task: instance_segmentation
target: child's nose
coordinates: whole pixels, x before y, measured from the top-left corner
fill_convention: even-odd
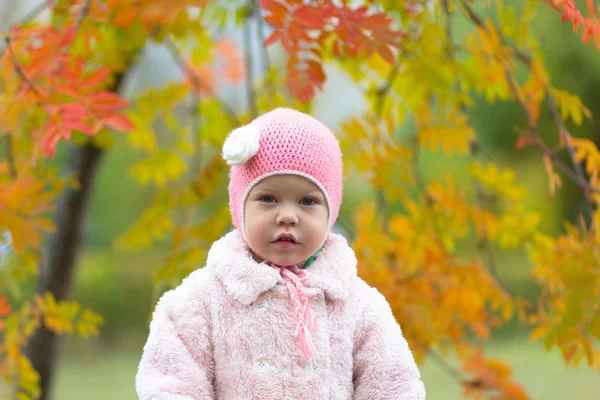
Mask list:
[[[293,206],[288,206],[285,205],[281,206],[276,218],[277,225],[297,225],[298,221],[298,217]]]

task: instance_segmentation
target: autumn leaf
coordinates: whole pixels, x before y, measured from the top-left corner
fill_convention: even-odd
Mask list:
[[[512,381],[512,369],[505,362],[495,359],[485,359],[483,355],[483,351],[480,346],[473,354],[471,358],[464,363],[461,369],[473,375],[472,379],[463,383],[464,393],[466,398],[481,398],[486,394],[497,393],[501,398],[519,400],[524,400],[531,399],[522,386]]]
[[[12,309],[11,309],[10,305],[8,305],[6,297],[2,296],[0,296],[0,333],[4,328],[4,321],[3,323],[2,317],[9,315]]]
[[[12,246],[17,254],[25,252],[27,248],[38,249],[41,243],[41,234],[54,231],[54,224],[45,214],[54,209],[53,199],[56,194],[45,191],[45,183],[30,176],[23,175],[6,186],[0,187],[0,230],[7,229],[11,232]]]
[[[419,145],[422,147],[429,147],[432,151],[436,151],[441,148],[447,155],[451,155],[455,152],[458,154],[464,154],[468,152],[470,148],[470,143],[475,137],[475,133],[472,127],[466,126],[459,127],[429,126],[421,129],[418,134],[419,140]]]
[[[355,57],[360,55],[369,56],[377,51],[388,62],[393,63],[396,57],[391,49],[401,49],[400,41],[407,35],[391,28],[393,20],[384,12],[371,12],[368,7],[350,7],[346,2],[339,5],[329,1],[323,1],[316,4],[304,4],[300,2],[281,2],[274,0],[263,0],[260,5],[267,13],[264,20],[272,25],[275,29],[263,43],[267,47],[279,42],[289,54],[287,85],[289,91],[301,101],[305,102],[313,98],[317,90],[321,90],[325,79],[322,64],[323,60],[321,54],[327,42],[333,43],[333,51],[336,56],[345,55]],[[305,54],[312,54],[312,59]],[[313,37],[320,38],[316,42]]]

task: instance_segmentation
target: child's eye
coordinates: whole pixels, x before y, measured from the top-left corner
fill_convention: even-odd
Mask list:
[[[314,199],[310,198],[305,198],[301,200],[301,204],[305,206],[310,206],[316,204],[316,201]]]
[[[268,195],[262,195],[259,200],[264,201],[262,202],[270,203],[275,202],[275,200],[274,196]]]

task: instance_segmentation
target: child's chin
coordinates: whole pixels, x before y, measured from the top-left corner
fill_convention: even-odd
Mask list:
[[[301,260],[299,261],[294,259],[286,258],[276,258],[273,262],[278,265],[283,266],[290,266],[295,265],[301,262]]]

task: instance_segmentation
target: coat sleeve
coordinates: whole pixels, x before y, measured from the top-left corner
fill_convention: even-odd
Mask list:
[[[425,388],[420,376],[420,372],[418,368],[406,341],[386,299],[375,289],[369,288],[360,301],[363,305],[362,314],[358,322],[355,336],[353,377],[354,387],[354,400],[380,399],[397,400],[422,400],[426,398]]]
[[[210,326],[207,309],[197,300],[178,291],[186,291],[180,287],[164,294],[158,303],[153,314],[148,338],[144,347],[136,378],[136,390],[140,400],[197,400],[214,399],[213,379],[215,370],[210,335]]]

